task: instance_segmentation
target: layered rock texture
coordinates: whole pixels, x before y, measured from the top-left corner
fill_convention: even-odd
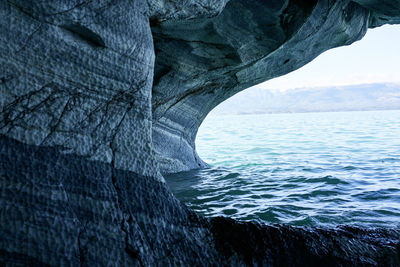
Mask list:
[[[400,1],[319,1],[177,0],[142,0],[42,1],[8,0],[0,2],[0,234],[0,263],[8,265],[32,264],[49,265],[246,265],[400,265],[399,232],[395,230],[325,229],[301,229],[282,226],[264,226],[238,223],[224,218],[208,219],[200,218],[175,199],[164,182],[162,174],[207,166],[197,155],[194,142],[198,128],[209,111],[225,99],[250,86],[297,69],[328,49],[361,39],[368,27],[375,27],[388,23],[400,23]]]

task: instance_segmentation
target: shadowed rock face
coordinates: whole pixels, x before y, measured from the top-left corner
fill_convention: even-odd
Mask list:
[[[398,1],[321,1],[169,0],[140,0],[44,1],[9,0],[0,2],[0,234],[0,264],[85,265],[267,265],[320,264],[399,265],[399,232],[394,230],[322,229],[303,229],[280,226],[263,226],[220,218],[210,220],[196,216],[172,196],[161,174],[206,166],[196,153],[194,142],[198,127],[210,110],[225,99],[250,86],[299,68],[327,49],[351,43],[361,38],[368,28],[388,23],[400,23],[400,6]]]
[[[23,144],[8,138],[0,137],[0,156],[1,160],[0,179],[1,188],[0,193],[0,263],[11,265],[44,265],[60,266],[65,265],[80,266],[132,266],[177,265],[181,262],[204,265],[207,258],[216,258],[216,253],[212,248],[210,238],[206,235],[205,226],[200,224],[201,220],[194,215],[170,193],[165,183],[151,177],[145,177],[132,172],[114,169],[111,164],[89,161],[81,156],[61,154],[58,148],[41,147]],[[197,252],[206,258],[195,257]]]
[[[56,147],[41,147],[24,144],[3,136],[0,140],[0,187],[0,263],[10,266],[18,265],[129,266],[333,266],[398,266],[400,262],[400,230],[379,229],[365,230],[354,228],[322,229],[306,229],[284,226],[265,226],[254,223],[240,223],[228,218],[203,219],[190,211],[171,194],[165,183],[151,177],[144,177],[133,172],[115,169],[110,164],[90,161],[81,156],[61,154]]]

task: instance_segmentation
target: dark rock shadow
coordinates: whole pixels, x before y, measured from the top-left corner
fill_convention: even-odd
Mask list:
[[[294,227],[283,225],[264,225],[248,222],[240,222],[227,218],[205,218],[195,214],[173,196],[167,185],[151,177],[144,177],[132,172],[114,169],[108,164],[88,160],[83,157],[58,153],[61,148],[27,145],[1,135],[0,147],[0,265],[41,265],[46,266],[73,265],[194,266],[400,266],[400,229],[363,229],[348,227],[332,229]]]

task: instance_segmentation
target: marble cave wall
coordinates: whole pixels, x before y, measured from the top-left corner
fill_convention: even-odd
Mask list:
[[[50,1],[2,0],[0,7],[0,265],[12,266],[19,265],[183,266],[248,265],[282,266],[303,265],[379,265],[398,266],[400,261],[399,231],[378,229],[303,229],[284,226],[265,226],[219,218],[209,219],[196,215],[174,197],[165,183],[162,174],[207,166],[196,153],[194,142],[198,127],[211,109],[234,94],[253,85],[299,68],[327,49],[349,44],[362,38],[368,28],[400,22],[400,2],[396,0],[319,1],[285,0],[58,0]]]

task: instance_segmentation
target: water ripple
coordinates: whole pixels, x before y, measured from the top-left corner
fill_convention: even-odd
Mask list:
[[[271,223],[286,223],[302,226],[313,226],[317,225],[334,226],[341,224],[361,226],[400,227],[400,111],[381,111],[377,112],[359,112],[233,116],[222,120],[218,118],[206,121],[199,132],[197,146],[200,154],[204,160],[212,164],[212,168],[167,176],[166,180],[176,196],[194,210],[208,216],[227,216],[242,220],[250,220]]]

